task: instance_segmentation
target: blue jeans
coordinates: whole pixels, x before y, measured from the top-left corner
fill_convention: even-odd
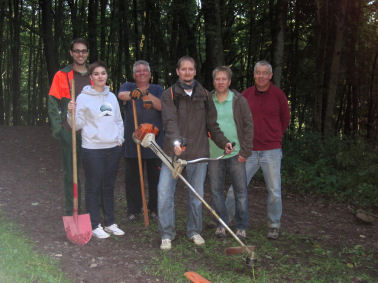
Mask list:
[[[217,213],[224,222],[228,225],[229,218],[225,202],[224,188],[225,184],[226,170],[228,169],[230,173],[231,181],[236,197],[236,205],[235,228],[245,230],[248,225],[248,206],[247,183],[245,165],[245,163],[238,162],[238,155],[235,156],[230,158],[214,161],[210,161],[209,164],[210,184],[212,195],[212,202]],[[218,227],[222,226],[219,222]]]
[[[176,234],[175,229],[175,213],[174,196],[176,188],[177,180],[173,178],[171,171],[163,162],[161,169],[158,187],[158,210],[159,226],[161,233],[161,238],[173,240]],[[200,234],[202,230],[202,203],[190,190],[189,193],[187,227],[187,236],[191,237],[195,234]],[[203,197],[204,191],[204,184],[206,176],[207,167],[207,163],[199,163],[195,164],[190,164],[186,166],[186,170],[187,180],[201,197]]]
[[[121,156],[122,149],[121,145],[116,147],[103,149],[88,149],[82,148],[82,158],[85,177],[85,196],[86,208],[90,215],[92,227],[94,230],[100,223],[100,211],[99,206],[101,202],[104,216],[104,223],[106,227],[114,224],[114,189],[118,168],[119,160]]]
[[[269,228],[280,228],[280,221],[282,213],[281,183],[281,169],[282,149],[272,149],[274,150],[256,151],[252,151],[252,155],[246,160],[246,166],[247,184],[249,184],[252,178],[259,168],[261,167],[264,177],[265,183],[268,193],[267,205],[268,225]],[[235,199],[232,185],[227,193],[226,204],[230,219],[232,219],[235,213]]]

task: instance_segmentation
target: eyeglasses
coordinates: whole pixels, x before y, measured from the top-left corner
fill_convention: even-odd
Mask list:
[[[76,54],[82,53],[80,54],[87,54],[88,52],[88,50],[86,49],[78,50],[80,49],[76,49],[71,51]]]

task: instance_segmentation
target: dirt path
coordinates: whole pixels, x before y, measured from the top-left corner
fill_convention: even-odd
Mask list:
[[[155,237],[144,245],[137,244],[138,234],[133,231],[126,229],[126,236],[122,238],[111,238],[104,241],[92,240],[84,247],[73,246],[66,238],[61,217],[64,213],[62,184],[63,180],[60,162],[60,152],[58,142],[52,138],[48,127],[0,127],[0,210],[20,225],[27,236],[35,243],[42,253],[46,254],[57,260],[66,274],[76,282],[164,282],[164,280],[149,275],[144,272],[145,267],[150,257],[159,255],[159,236],[157,232]],[[290,194],[284,193],[284,212],[282,226],[284,231],[310,235],[320,241],[328,241],[335,245],[341,243],[353,246],[358,244],[378,251],[378,225],[376,221],[373,225],[365,225],[359,222],[344,205],[329,205],[313,199],[306,199]],[[249,191],[251,221],[250,228],[261,227],[265,221],[265,201],[266,195],[264,186],[260,185]],[[116,192],[118,206],[117,211],[118,221],[121,227],[127,227],[127,223],[124,218],[125,204],[123,189],[123,175],[120,169]]]

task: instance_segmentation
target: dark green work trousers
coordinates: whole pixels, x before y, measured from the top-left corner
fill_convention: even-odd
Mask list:
[[[73,168],[72,145],[72,137],[71,132],[68,131],[62,127],[60,141],[62,149],[62,157],[63,165],[64,181],[65,203],[65,210],[67,216],[73,215]],[[80,163],[81,141],[81,135],[76,133],[77,162],[77,171],[79,172]],[[79,213],[81,208],[81,189],[80,182],[78,176],[78,199]]]

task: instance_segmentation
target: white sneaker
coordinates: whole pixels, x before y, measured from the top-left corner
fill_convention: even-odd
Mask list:
[[[197,245],[202,245],[206,242],[205,241],[201,236],[201,235],[198,234],[194,234],[190,239]]]
[[[160,247],[161,250],[170,250],[172,246],[171,244],[171,240],[169,239],[162,239],[162,241]]]
[[[92,230],[92,235],[96,237],[96,238],[103,239],[110,237],[110,234],[106,233],[101,225],[102,224],[99,224],[96,229]]]
[[[117,236],[121,236],[125,234],[125,232],[119,228],[117,224],[112,224],[112,225],[105,227],[104,230],[109,233]]]

